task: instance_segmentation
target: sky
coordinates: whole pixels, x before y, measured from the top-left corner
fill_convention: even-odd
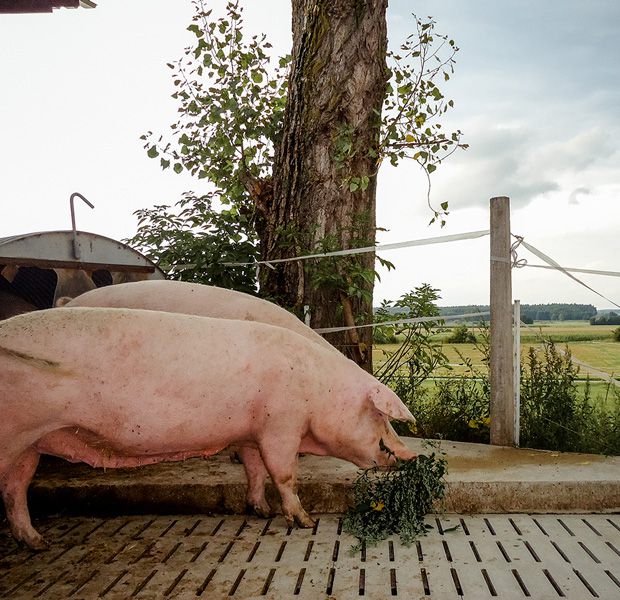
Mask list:
[[[415,163],[382,167],[378,177],[377,222],[389,231],[379,233],[379,244],[489,229],[489,197],[511,197],[511,231],[567,267],[620,271],[620,70],[617,66],[617,36],[620,29],[620,3],[616,0],[391,0],[388,11],[388,41],[394,49],[413,29],[412,13],[435,18],[438,32],[452,37],[460,48],[454,76],[441,90],[456,104],[444,121],[444,129],[461,129],[470,149],[452,155],[432,176],[432,202],[449,201],[450,213],[445,227],[428,226],[431,215],[426,204],[426,180]],[[206,190],[204,181],[160,169],[158,161],[147,158],[139,136],[149,130],[165,134],[177,116],[168,62],[179,58],[193,36],[185,30],[193,15],[190,0],[99,0],[96,10],[59,10],[50,15],[0,15],[0,237],[27,232],[70,228],[69,196],[74,190],[84,194],[96,207],[76,206],[78,228],[118,239],[130,237],[136,230],[135,210],[159,204],[174,204],[186,190]],[[375,290],[375,300],[394,299],[424,282],[440,290],[442,305],[489,304],[489,238],[391,251],[382,255],[396,265],[395,271],[383,272]],[[513,297],[525,303],[562,302],[592,303],[599,308],[613,308],[612,304],[557,272],[525,267],[513,270]],[[242,0],[248,33],[266,32],[277,56],[290,52],[290,0]],[[578,274],[582,281],[620,305],[620,278]],[[541,261],[522,249],[518,256],[538,265]],[[225,0],[206,1],[220,14]]]

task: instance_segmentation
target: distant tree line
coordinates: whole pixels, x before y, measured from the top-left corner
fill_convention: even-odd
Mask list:
[[[523,322],[530,323],[534,321],[556,321],[589,320],[596,318],[597,310],[595,306],[589,304],[561,303],[552,303],[548,304],[521,304],[521,317]],[[485,312],[489,310],[489,305],[463,305],[459,306],[440,307],[440,315],[446,316],[479,312]],[[615,324],[615,321],[609,324]]]
[[[620,315],[617,313],[612,311],[595,317],[590,318],[590,325],[620,325]]]

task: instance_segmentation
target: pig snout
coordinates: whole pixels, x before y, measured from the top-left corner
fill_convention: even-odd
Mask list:
[[[387,438],[382,438],[382,444],[390,450],[392,454],[382,450],[380,447],[374,462],[380,469],[385,470],[389,469],[395,465],[398,459],[403,460],[411,460],[417,458],[417,454],[409,449],[403,441],[397,436],[396,431],[392,435],[388,435]]]

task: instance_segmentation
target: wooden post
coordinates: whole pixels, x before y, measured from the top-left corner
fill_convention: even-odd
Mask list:
[[[514,403],[515,425],[515,445],[520,446],[520,366],[521,350],[520,329],[521,317],[520,300],[515,300],[513,314],[513,329],[514,351],[513,356],[514,378],[513,382],[514,386]]]
[[[510,201],[508,197],[492,197],[490,201],[490,366],[490,387],[491,395],[490,416],[491,420],[490,437],[491,444],[512,446],[516,445],[515,424],[513,347],[512,327],[513,323],[510,240]]]

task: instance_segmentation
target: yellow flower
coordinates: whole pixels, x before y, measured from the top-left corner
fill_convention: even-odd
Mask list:
[[[482,423],[486,426],[489,427],[491,423],[491,421],[490,417],[486,417],[482,419]]]
[[[411,433],[416,434],[418,430],[417,431],[417,427],[415,423],[409,423],[408,428],[409,429]]]
[[[478,423],[476,420],[472,419],[470,421],[469,419],[468,426],[473,429],[479,428],[478,427]]]
[[[371,508],[376,511],[382,511],[385,506],[383,502],[381,501],[372,501],[371,504]]]

